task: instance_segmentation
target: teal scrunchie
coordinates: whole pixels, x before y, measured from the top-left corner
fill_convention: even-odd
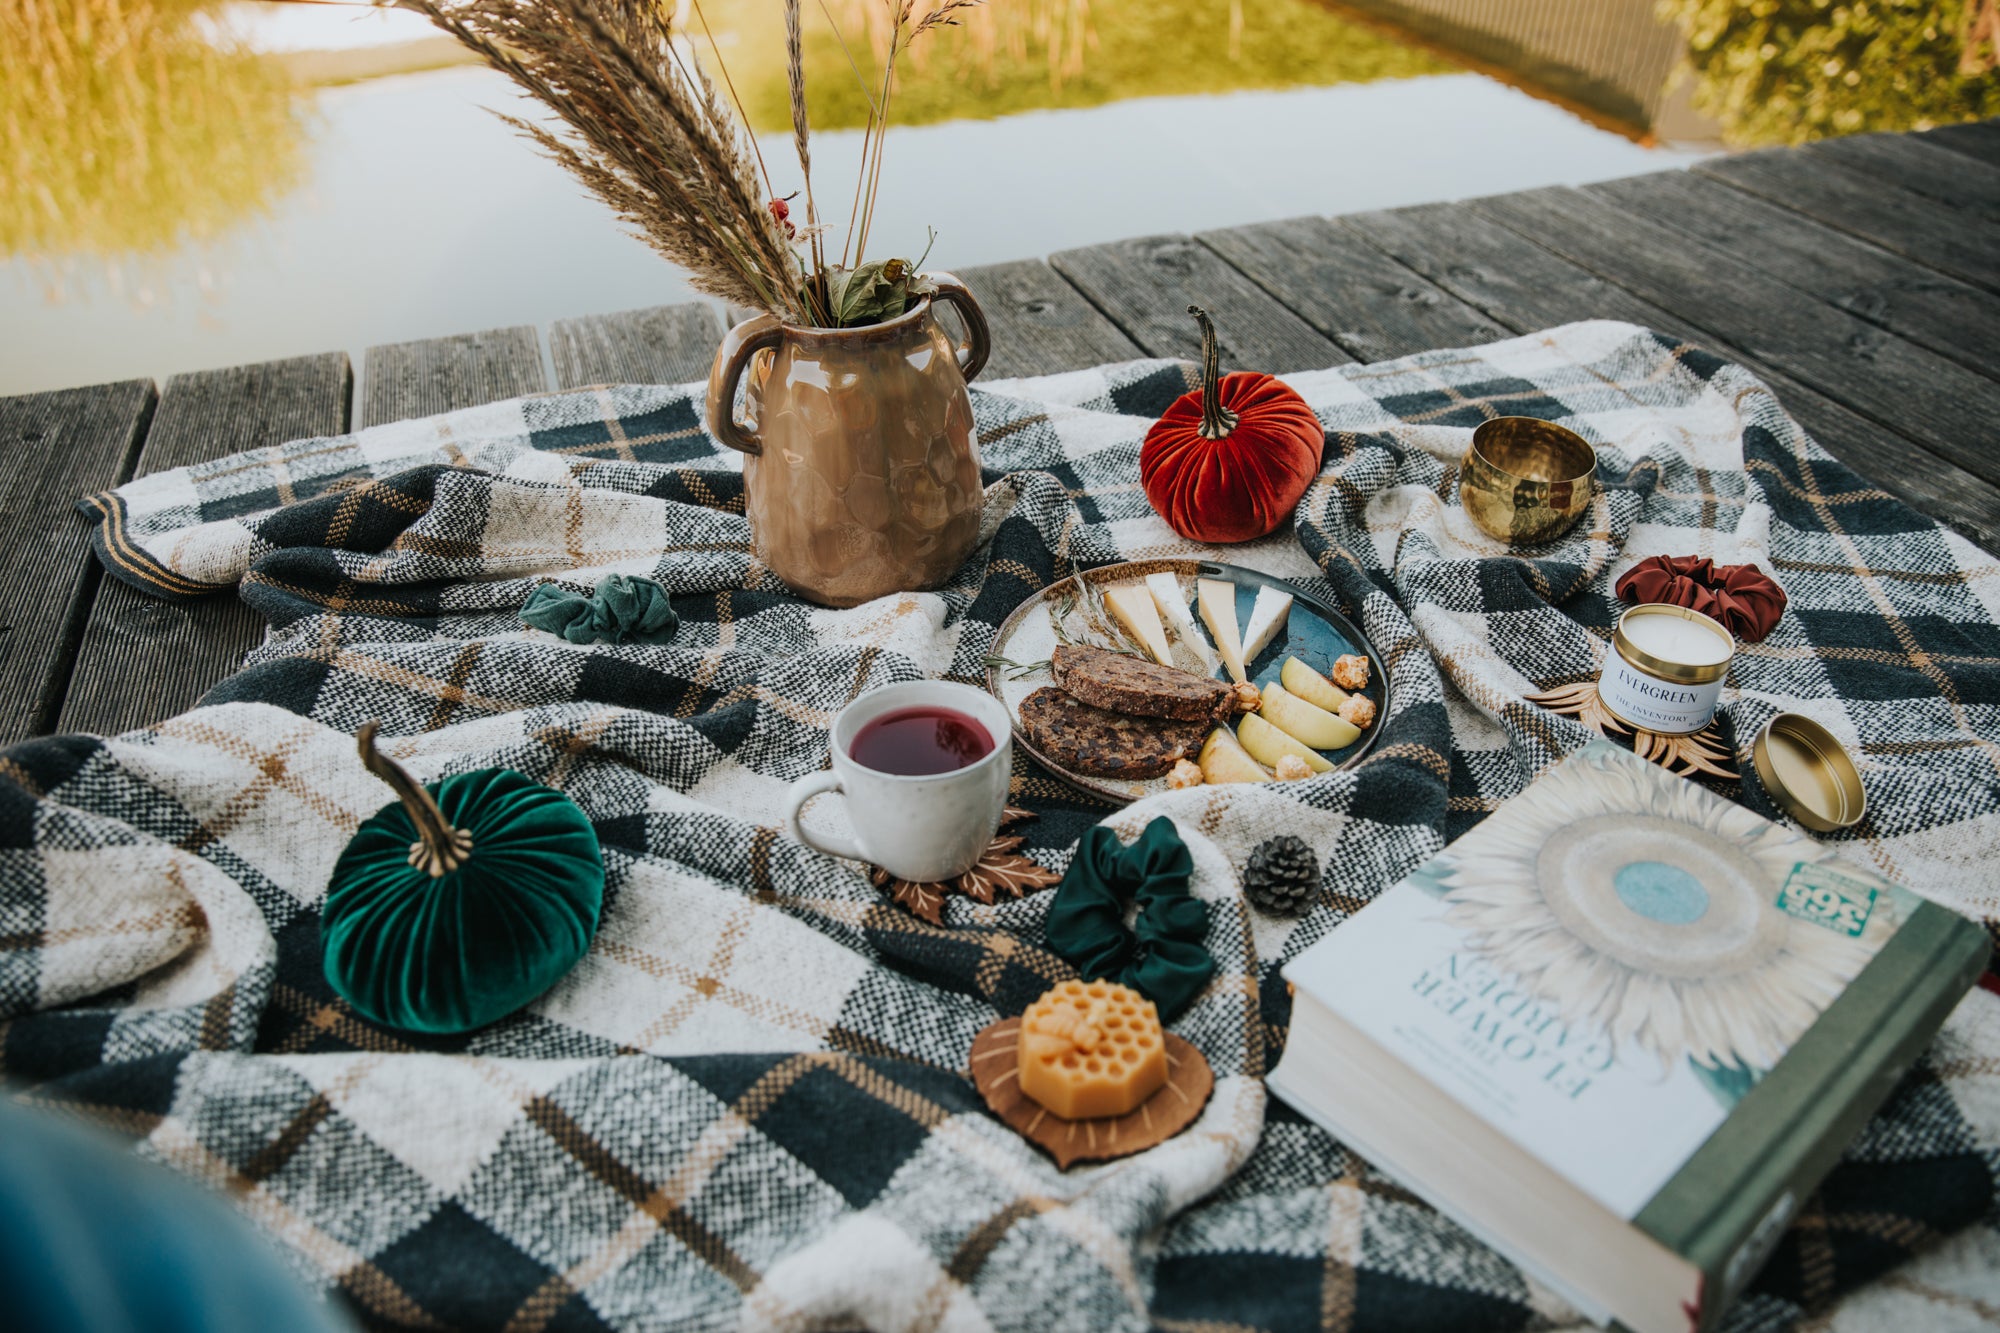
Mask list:
[[[680,625],[665,589],[652,579],[611,573],[599,581],[592,596],[583,596],[550,582],[537,586],[517,615],[524,624],[556,634],[575,645],[601,642],[659,644],[672,640]]]
[[[1176,1016],[1206,985],[1217,966],[1203,944],[1208,924],[1208,908],[1188,892],[1193,860],[1170,818],[1156,817],[1128,849],[1107,826],[1095,826],[1085,833],[1044,920],[1050,946],[1090,980],[1105,978],[1130,987],[1155,1003],[1164,1021]],[[1125,900],[1136,899],[1139,911],[1133,929],[1123,923]]]

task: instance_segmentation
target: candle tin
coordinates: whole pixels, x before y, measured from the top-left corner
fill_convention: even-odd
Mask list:
[[[1828,833],[1855,825],[1866,814],[1866,798],[1857,766],[1845,747],[1822,725],[1799,713],[1780,713],[1773,716],[1755,738],[1751,755],[1760,781],[1775,803],[1809,829]]]
[[[1733,635],[1715,619],[1687,608],[1662,602],[1634,606],[1621,615],[1598,682],[1599,701],[1611,714],[1632,727],[1659,734],[1678,735],[1696,732],[1711,722],[1735,648]],[[1671,640],[1685,640],[1687,647],[1678,650],[1665,645]],[[1694,632],[1682,631],[1668,621],[1688,622]],[[1657,617],[1655,625],[1643,623]]]

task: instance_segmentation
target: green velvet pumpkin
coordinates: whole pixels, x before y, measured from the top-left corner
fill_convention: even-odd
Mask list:
[[[321,914],[325,973],[334,990],[366,1018],[389,1027],[428,1033],[459,1033],[503,1018],[547,990],[585,955],[600,918],[605,873],[596,833],[571,799],[510,769],[484,769],[422,787],[372,745],[376,724],[369,723],[358,737],[364,762],[396,790],[400,799],[364,821],[336,863]]]

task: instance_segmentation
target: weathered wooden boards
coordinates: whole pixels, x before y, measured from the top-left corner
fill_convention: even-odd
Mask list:
[[[1197,238],[1357,361],[1379,361],[1433,348],[1478,344],[1507,336],[1508,330],[1467,304],[1456,299],[1337,223],[1321,218],[1304,218],[1202,233]]]
[[[1989,446],[2000,405],[2000,120],[1907,136],[1873,136],[1711,160],[1690,171],[1331,219],[1306,218],[1186,235],[1147,237],[960,272],[984,306],[996,344],[986,378],[1041,374],[1141,356],[1196,357],[1200,340],[1188,304],[1209,308],[1220,328],[1226,365],[1283,371],[1380,359],[1588,318],[1626,319],[1707,346],[1752,368],[1825,447],[1880,486],[1987,546],[2000,551],[2000,453]],[[550,328],[547,363],[534,329],[521,327],[370,349],[355,398],[345,357],[334,355],[174,377],[157,401],[144,381],[0,400],[0,510],[15,537],[0,557],[0,744],[50,728],[119,731],[183,709],[238,662],[262,627],[231,597],[175,609],[101,579],[85,557],[88,526],[69,511],[76,497],[133,475],[304,436],[422,415],[557,386],[702,380],[722,328],[712,305],[688,304],[562,321]]]
[[[558,321],[551,327],[549,340],[555,372],[555,388],[566,389],[593,384],[628,383],[680,383],[705,379],[722,330],[715,310],[704,303],[689,303]]]
[[[1680,302],[1671,294],[1658,306],[1475,210],[1454,205],[1427,205],[1419,208],[1353,216],[1340,220],[1398,259],[1509,328],[1521,332],[1579,319],[1606,318],[1633,322],[1705,346],[1746,365],[1771,385],[1787,408],[1826,449],[1884,488],[1990,548],[2000,547],[2000,490],[1941,460],[1899,434],[1867,420],[1763,361],[1726,337],[1717,337],[1676,312]]]
[[[360,401],[354,415],[357,428],[423,416],[548,389],[536,328],[517,326],[449,337],[369,348],[365,357]]]
[[[236,668],[245,652],[263,638],[264,622],[233,595],[219,594],[190,603],[168,603],[107,577],[96,592],[56,729],[113,734],[165,718],[192,705],[205,691]],[[133,475],[139,476],[309,436],[339,434],[346,429],[352,384],[347,355],[329,354],[175,376],[167,381]]]
[[[0,546],[0,745],[47,732],[55,725],[69,671],[101,574],[89,551],[90,525],[72,509],[80,496],[117,484],[127,476],[155,403],[154,385],[142,380],[0,399],[0,528],[6,535]]]
[[[1186,236],[1153,236],[1057,253],[1048,262],[1148,355],[1199,360],[1201,341],[1197,323],[1188,313],[1189,304],[1202,305],[1216,321],[1223,366],[1281,372],[1345,363],[1354,359],[1209,248]]]
[[[989,379],[1040,374],[1138,358],[1146,353],[1052,268],[1042,260],[1026,260],[966,270],[958,275],[976,295],[989,323],[994,344],[992,358],[982,376]]]

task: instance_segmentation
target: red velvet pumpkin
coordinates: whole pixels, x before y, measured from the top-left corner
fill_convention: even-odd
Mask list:
[[[1319,470],[1325,439],[1319,420],[1298,393],[1268,374],[1239,372],[1221,375],[1214,325],[1205,311],[1190,305],[1204,337],[1202,387],[1181,396],[1149,430],[1140,453],[1140,475],[1147,499],[1179,535],[1201,543],[1241,543],[1269,534],[1285,522]]]

